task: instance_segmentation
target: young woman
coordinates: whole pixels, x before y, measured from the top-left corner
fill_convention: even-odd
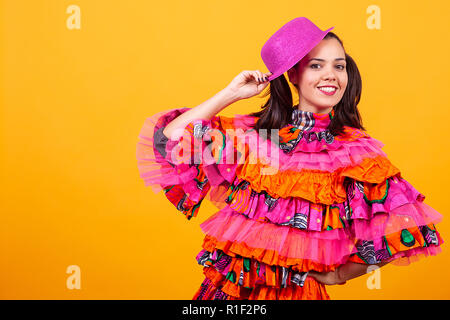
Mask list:
[[[434,224],[442,220],[442,215],[423,202],[425,197],[406,181],[381,149],[384,144],[365,133],[357,107],[361,93],[361,78],[354,60],[346,53],[341,40],[329,30],[322,31],[306,18],[296,18],[283,26],[267,41],[262,50],[262,57],[270,72],[244,71],[235,77],[227,87],[195,108],[179,108],[162,112],[147,119],[141,132],[137,150],[138,166],[142,178],[158,192],[162,187],[167,198],[189,219],[197,214],[201,202],[207,198],[221,209],[200,225],[206,235],[196,261],[203,267],[205,278],[193,299],[330,299],[325,286],[340,284],[366,273],[370,265],[380,267],[388,263],[406,265],[421,257],[439,254],[443,241]],[[270,96],[260,112],[232,117],[217,116],[219,112],[234,102],[260,94],[270,83]],[[299,104],[293,105],[291,89],[284,75],[286,71],[290,82],[298,90]]]

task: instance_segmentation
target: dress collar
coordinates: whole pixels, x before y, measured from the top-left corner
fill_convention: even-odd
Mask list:
[[[306,131],[314,129],[319,129],[323,130],[327,129],[331,121],[334,116],[334,107],[330,112],[326,114],[312,113],[314,112],[304,111],[297,109],[298,105],[293,108],[290,124],[300,129]]]

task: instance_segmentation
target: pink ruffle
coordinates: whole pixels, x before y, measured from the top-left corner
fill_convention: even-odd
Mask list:
[[[248,219],[238,213],[233,212],[230,208],[226,207],[209,218],[200,225],[204,233],[213,237],[222,242],[230,241],[234,242],[243,243],[252,248],[259,248],[276,251],[280,255],[287,258],[308,259],[321,263],[328,264],[335,264],[344,263],[350,254],[356,252],[355,244],[345,229],[337,229],[326,232],[311,232],[300,230],[286,226],[281,226]]]
[[[383,143],[371,137],[362,137],[352,141],[344,141],[334,140],[330,145],[323,141],[314,140],[309,144],[302,138],[292,152],[286,154],[277,144],[260,136],[254,131],[248,131],[245,135],[237,137],[240,145],[248,144],[250,148],[250,152],[262,162],[276,168],[280,171],[300,171],[304,169],[333,172],[340,168],[351,167],[358,165],[366,158],[375,158],[379,156],[388,157],[381,149]],[[248,157],[248,161],[252,161],[253,157]]]
[[[167,162],[163,156],[156,151],[154,144],[154,134],[159,128],[165,125],[181,113],[174,113],[173,110],[166,111],[160,112],[146,119],[138,137],[138,140],[136,152],[137,164],[140,176],[144,181],[146,186],[151,186],[156,194],[158,192],[164,187],[177,184],[182,184],[192,179],[197,175],[196,170],[194,167],[189,170],[177,170]]]

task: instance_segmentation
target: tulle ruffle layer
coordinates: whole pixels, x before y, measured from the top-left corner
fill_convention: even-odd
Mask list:
[[[203,249],[212,252],[217,248],[229,255],[238,255],[249,258],[253,258],[268,265],[275,265],[287,267],[295,265],[301,265],[307,260],[326,265],[335,265],[344,264],[350,256],[357,254],[368,254],[366,261],[374,261],[370,254],[375,251],[379,261],[386,260],[396,253],[420,247],[429,247],[442,245],[443,241],[432,223],[425,225],[411,227],[370,240],[358,239],[351,235],[347,229],[337,229],[324,232],[310,232],[285,226],[279,226],[274,224],[247,219],[242,215],[226,208],[212,216],[200,225],[206,236],[203,243]]]
[[[440,222],[443,218],[441,214],[423,202],[425,196],[418,191],[407,181],[399,176],[394,176],[379,184],[362,183],[358,181],[352,181],[346,186],[347,201],[330,205],[316,204],[301,198],[273,198],[264,191],[259,193],[253,190],[251,186],[247,181],[237,178],[233,181],[227,193],[226,201],[230,209],[250,219],[310,231],[320,231],[326,234],[332,230],[346,228],[350,230],[353,237],[358,239],[371,240],[414,226]]]
[[[172,110],[160,112],[146,119],[138,137],[138,140],[136,152],[137,164],[140,176],[144,181],[146,186],[151,186],[156,194],[166,186],[178,184],[191,180],[196,176],[195,167],[188,171],[178,170],[174,170],[174,166],[165,160],[165,156],[157,152],[157,146],[155,143],[155,132],[163,134],[157,130],[177,117],[180,113]]]
[[[226,252],[230,251],[245,257],[254,258],[269,265],[276,265],[299,264],[304,259],[309,259],[319,263],[328,264],[337,264],[344,263],[350,254],[356,252],[354,242],[344,229],[337,229],[322,233],[300,230],[286,226],[280,226],[248,219],[226,207],[212,216],[200,225],[203,231],[207,235],[207,239],[213,237],[221,247],[215,247]],[[209,251],[213,251],[208,248],[203,247]]]

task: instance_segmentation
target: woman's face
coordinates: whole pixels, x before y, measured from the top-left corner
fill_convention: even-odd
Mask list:
[[[291,83],[295,84],[298,89],[299,97],[299,109],[305,111],[309,111],[317,113],[328,113],[341,99],[346,89],[348,81],[348,77],[346,67],[345,54],[344,50],[338,41],[333,38],[323,40],[315,47],[299,62],[297,66],[288,70],[288,75]]]

